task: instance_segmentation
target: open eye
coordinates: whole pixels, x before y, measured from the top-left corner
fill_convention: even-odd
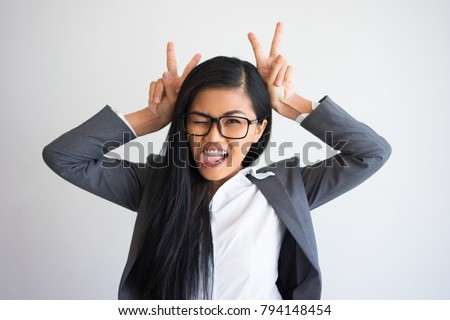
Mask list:
[[[239,118],[229,117],[231,118],[227,118],[223,119],[225,120],[225,125],[241,125],[243,122],[243,120]]]

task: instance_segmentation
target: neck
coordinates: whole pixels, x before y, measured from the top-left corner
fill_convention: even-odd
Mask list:
[[[234,172],[228,176],[220,180],[212,181],[212,195],[210,196],[214,196],[214,195],[219,188],[227,181],[231,178],[233,177],[240,172],[243,168],[241,166],[238,170]]]
[[[223,180],[213,181],[212,186],[212,196],[214,196],[216,192],[228,179],[221,179]]]

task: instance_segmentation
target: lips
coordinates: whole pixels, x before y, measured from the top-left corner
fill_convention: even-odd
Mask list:
[[[220,146],[212,144],[206,144],[202,149],[202,150],[199,157],[199,162],[203,165],[207,167],[212,168],[220,166],[225,160],[228,156],[228,152]]]

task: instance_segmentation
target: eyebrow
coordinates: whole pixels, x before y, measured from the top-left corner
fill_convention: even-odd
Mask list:
[[[233,110],[229,111],[223,114],[223,116],[226,116],[238,113],[244,115],[246,115],[246,113],[240,110]]]
[[[229,116],[237,113],[240,114],[245,115],[246,117],[246,113],[240,110],[239,110],[235,109],[237,110],[232,110],[227,112],[221,115],[224,116]],[[208,116],[208,115],[202,112],[193,111],[192,113],[194,113]]]

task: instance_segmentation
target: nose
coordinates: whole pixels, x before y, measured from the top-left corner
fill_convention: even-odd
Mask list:
[[[219,129],[219,125],[217,122],[213,122],[211,126],[210,130],[206,136],[204,137],[208,140],[206,141],[218,141],[223,139],[223,137],[220,132]]]

